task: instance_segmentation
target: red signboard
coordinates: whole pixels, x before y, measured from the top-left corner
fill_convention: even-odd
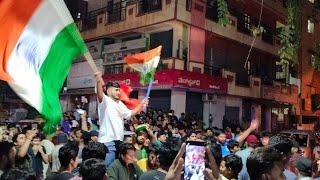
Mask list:
[[[156,72],[153,87],[156,88],[161,88],[165,87],[170,88],[185,88],[199,90],[209,92],[216,92],[227,93],[228,80],[224,78],[218,77],[214,77],[209,75],[192,72],[179,70],[162,70]],[[134,88],[143,88],[147,86],[142,86],[139,82],[139,73],[122,73],[120,74],[104,74],[104,81],[116,81],[120,83],[124,83]]]

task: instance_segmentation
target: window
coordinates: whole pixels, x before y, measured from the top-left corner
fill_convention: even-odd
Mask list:
[[[193,67],[192,70],[194,72],[201,73],[201,68],[197,67]]]
[[[126,15],[126,3],[123,1],[117,3],[113,3],[113,1],[109,1],[107,5],[107,22],[110,23],[118,22],[124,20]]]
[[[192,5],[192,0],[186,0],[186,9],[187,11],[191,11]]]
[[[301,109],[304,110],[305,110],[305,99],[302,99],[301,102]]]
[[[123,73],[123,65],[113,65],[111,66],[105,66],[105,73],[108,74],[118,74]]]
[[[315,56],[313,53],[310,53],[309,58],[309,65],[313,66],[314,68],[315,63],[315,59],[316,61]]]
[[[150,48],[152,49],[157,47],[160,45],[162,45],[161,58],[167,58],[172,57],[173,35],[173,30],[168,30],[170,31],[166,31],[155,33],[150,34]]]
[[[197,3],[195,3],[195,8],[193,9],[196,9],[198,11],[203,12],[204,8],[203,6]]]
[[[139,7],[138,11],[139,15],[152,12],[157,11],[162,9],[162,0],[139,0],[139,4],[138,9]]]
[[[217,3],[217,1],[215,0],[207,0],[206,9],[206,18],[216,22],[218,21]]]
[[[244,25],[246,29],[250,30],[251,29],[250,26],[251,20],[249,15],[248,14],[244,14]]]
[[[253,22],[252,23],[253,18],[249,15],[246,13],[239,13],[238,18],[237,25],[237,29],[238,31],[246,34],[251,35],[251,26]]]
[[[308,19],[308,25],[307,29],[308,33],[312,33],[313,35],[314,31],[314,22],[312,20]]]

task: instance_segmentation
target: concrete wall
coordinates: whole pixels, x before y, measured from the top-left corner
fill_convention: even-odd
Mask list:
[[[235,81],[236,79],[236,73],[230,71],[224,70],[223,71],[222,76],[225,78],[229,79],[228,88],[228,94],[233,95],[245,97],[251,97],[260,98],[261,96],[260,85],[261,87],[261,79],[257,77],[251,76],[250,77],[250,85],[248,86],[242,86],[236,85]]]

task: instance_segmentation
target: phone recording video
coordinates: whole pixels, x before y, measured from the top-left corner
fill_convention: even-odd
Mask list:
[[[205,169],[205,142],[191,141],[187,141],[186,144],[186,149],[184,169],[184,180],[204,180],[204,176],[203,172]]]

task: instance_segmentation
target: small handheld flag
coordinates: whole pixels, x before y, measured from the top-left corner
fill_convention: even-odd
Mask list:
[[[140,72],[140,83],[141,85],[145,85],[152,79],[154,79],[154,75],[157,67],[160,60],[160,58],[162,46],[158,46],[157,48],[141,53],[130,56],[125,57],[125,61],[130,67],[139,72]]]

